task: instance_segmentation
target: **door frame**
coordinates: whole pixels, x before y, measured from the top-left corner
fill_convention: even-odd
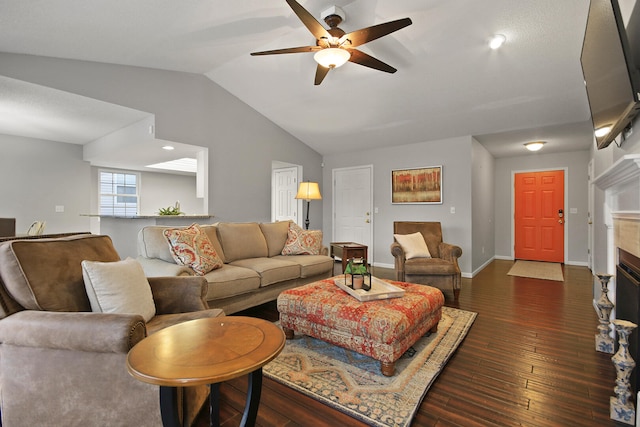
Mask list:
[[[332,211],[331,215],[332,233],[332,241],[336,241],[335,234],[336,203],[335,194],[336,196],[336,172],[341,171],[358,170],[363,169],[368,170],[369,174],[370,187],[369,190],[370,210],[371,214],[369,238],[372,247],[374,244],[374,228],[375,222],[374,218],[375,216],[373,212],[374,200],[373,188],[374,184],[373,164],[365,165],[349,167],[337,168],[332,169]],[[371,246],[368,251],[369,261],[373,266],[374,260],[374,251]]]
[[[552,167],[548,168],[519,170],[511,170],[511,214],[510,218],[511,222],[511,260],[515,259],[515,208],[516,204],[515,197],[515,175],[521,173],[556,171],[562,170],[564,175],[564,217],[565,222],[564,225],[564,246],[563,263],[566,264],[568,257],[568,228],[567,224],[568,214],[568,167]]]

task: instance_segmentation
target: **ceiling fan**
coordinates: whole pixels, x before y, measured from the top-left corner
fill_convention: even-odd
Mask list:
[[[344,12],[339,8],[334,6],[323,13],[324,20],[330,28],[328,30],[295,0],[285,0],[302,22],[316,38],[316,46],[306,46],[280,49],[251,53],[252,56],[294,53],[315,52],[314,58],[318,64],[316,71],[314,84],[319,85],[331,69],[341,66],[348,61],[374,69],[390,73],[395,73],[397,69],[355,48],[366,43],[394,32],[412,24],[411,18],[406,18],[392,21],[368,27],[348,33],[337,27],[344,20]]]

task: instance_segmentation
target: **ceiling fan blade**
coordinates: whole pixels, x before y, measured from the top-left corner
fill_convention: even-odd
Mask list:
[[[351,54],[349,61],[354,63],[378,70],[383,71],[389,73],[395,73],[397,69],[357,49],[347,49]]]
[[[266,55],[278,54],[299,53],[312,52],[324,49],[319,46],[305,46],[299,47],[287,48],[249,53],[253,56]]]
[[[319,21],[296,1],[294,0],[286,0],[286,1],[294,12],[302,22],[309,30],[313,34],[316,39],[329,38],[332,36],[329,33]]]
[[[320,85],[323,80],[326,76],[330,70],[330,68],[327,68],[322,66],[318,64],[315,77],[314,85]]]
[[[389,34],[412,24],[410,17],[388,22],[368,27],[346,34],[340,38],[340,42],[342,43],[348,40],[352,43],[344,47],[356,47],[371,41]]]

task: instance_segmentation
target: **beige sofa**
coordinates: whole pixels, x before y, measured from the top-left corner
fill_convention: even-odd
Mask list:
[[[259,223],[228,223],[222,222],[215,225],[200,225],[201,229],[206,233],[224,263],[223,268],[216,269],[204,275],[209,285],[206,299],[210,307],[222,309],[227,315],[276,299],[281,291],[292,288],[331,276],[333,271],[333,259],[329,257],[327,248],[323,247],[320,255],[280,255],[287,240],[289,222]],[[192,275],[196,273],[190,268],[176,264],[163,231],[170,227],[158,226],[148,226],[139,231],[138,238],[138,258],[148,277]]]

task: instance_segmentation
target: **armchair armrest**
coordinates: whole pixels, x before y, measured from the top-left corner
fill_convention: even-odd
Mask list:
[[[156,314],[172,314],[198,311],[208,309],[208,305],[206,301],[206,297],[208,290],[208,283],[205,277],[199,276],[192,276],[186,277],[183,276],[179,277],[147,277],[150,284],[156,308]]]
[[[439,245],[440,256],[441,258],[457,264],[457,260],[462,254],[462,250],[459,246],[441,242]]]
[[[405,266],[404,268],[405,260],[405,255],[404,251],[402,247],[399,243],[395,242],[391,244],[390,249],[395,261],[396,280],[400,281],[404,281],[405,275]]]
[[[84,312],[54,312],[26,310],[11,315],[0,321],[0,342],[7,345],[104,353],[126,353],[138,342],[146,336],[146,326],[143,318],[139,315]]]
[[[151,277],[178,276],[194,276],[195,274],[191,268],[179,265],[155,258],[148,258],[139,256],[137,259],[142,266],[146,276]]]

